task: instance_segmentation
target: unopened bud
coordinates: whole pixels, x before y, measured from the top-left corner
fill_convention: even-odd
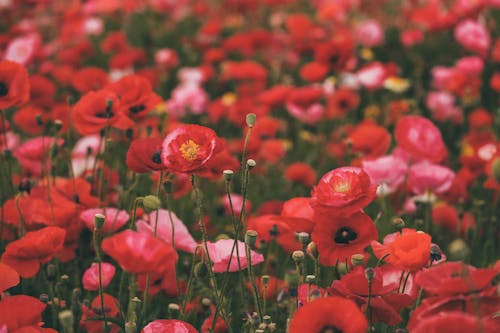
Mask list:
[[[261,278],[263,286],[266,287],[267,287],[267,284],[268,286],[270,280],[270,276],[268,275],[263,275]]]
[[[368,281],[372,281],[374,277],[375,273],[375,270],[372,268],[370,267],[365,269],[365,276]]]
[[[180,311],[180,307],[178,304],[174,303],[170,303],[168,306],[168,311],[169,317],[173,319],[177,319],[178,316]]]
[[[463,261],[463,260],[468,258],[470,254],[470,249],[465,241],[459,238],[451,242],[448,246],[448,260],[457,261]]]
[[[253,248],[255,244],[258,235],[257,231],[253,230],[248,230],[245,234],[245,243],[251,248]]]
[[[308,233],[304,232],[299,232],[298,235],[298,239],[302,246],[307,246],[310,240],[310,235]]]
[[[401,230],[405,227],[405,223],[403,219],[399,217],[394,217],[391,222],[395,229],[399,231],[400,230]]]
[[[315,261],[319,256],[319,252],[318,254],[317,246],[315,242],[310,242],[307,247],[307,251],[308,255],[310,255]]]
[[[98,230],[102,228],[105,222],[105,216],[103,214],[97,213],[99,214],[95,214],[94,219],[94,225],[96,230]]]
[[[148,195],[144,197],[142,202],[144,209],[147,212],[145,213],[149,213],[158,209],[161,207],[161,202],[159,198],[157,196],[153,195]]]
[[[212,301],[208,298],[204,297],[206,298],[202,298],[201,303],[202,306],[206,308],[209,308],[212,303]]]
[[[256,165],[256,161],[252,159],[248,159],[247,162],[247,166],[248,170],[249,170],[253,169]]]
[[[306,278],[306,283],[311,284],[313,284],[315,282],[316,278],[316,276],[314,275],[307,275]]]
[[[235,171],[231,170],[228,169],[223,171],[223,175],[226,182],[231,182],[232,179],[234,174],[234,172]]]
[[[63,123],[60,119],[56,119],[55,121],[54,119],[54,127],[57,132],[59,132],[61,129],[63,125]]]
[[[267,325],[271,324],[272,320],[271,316],[267,315],[264,315],[263,318],[263,323]]]
[[[491,171],[493,176],[497,182],[500,182],[500,157],[495,157],[492,162],[491,165]]]
[[[292,252],[292,258],[295,263],[301,263],[304,259],[304,252],[300,250],[299,250]]]
[[[73,332],[74,322],[74,315],[72,311],[68,310],[64,310],[64,311],[59,312],[58,316],[60,324],[62,328],[63,332],[67,332],[68,333]]]
[[[365,259],[364,255],[362,254],[355,254],[351,256],[351,262],[353,266],[360,266],[364,265]]]
[[[250,113],[246,115],[246,122],[247,126],[251,128],[255,125],[256,121],[256,114],[252,113]]]

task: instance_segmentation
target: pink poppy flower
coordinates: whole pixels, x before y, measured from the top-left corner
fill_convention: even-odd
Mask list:
[[[481,55],[485,55],[488,50],[490,46],[491,41],[490,36],[486,27],[482,24],[471,19],[466,19],[458,24],[455,28],[454,33],[455,40],[460,44],[467,50],[470,51],[475,52]]]
[[[407,29],[409,30],[402,31],[400,37],[401,43],[406,47],[410,47],[423,41],[424,37],[424,33],[420,30],[416,29]]]
[[[366,65],[359,70],[356,74],[357,79],[360,84],[364,87],[370,90],[374,90],[381,87],[386,77],[386,71],[383,65],[379,62],[373,62],[367,65]]]
[[[197,245],[196,242],[183,222],[179,219],[175,213],[171,212],[171,216],[174,227],[174,248],[191,253],[193,253]],[[172,227],[168,210],[163,209],[159,209],[158,212],[157,237],[167,243],[171,244],[172,240]],[[154,211],[148,215],[145,215],[144,218],[136,222],[137,231],[141,233],[147,233],[153,235],[156,221],[156,211]]]
[[[459,107],[455,106],[455,97],[451,94],[447,92],[443,91],[437,92],[431,92],[427,95],[426,104],[431,111],[433,118],[438,121],[445,121],[450,120],[455,123],[459,123],[463,120],[463,116],[462,111]]]
[[[101,141],[99,135],[89,135],[81,138],[77,141],[73,149],[72,154],[72,162],[73,172],[76,177],[80,176],[87,170],[93,167],[97,153],[99,149],[99,145]]]
[[[37,137],[26,142],[17,148],[14,155],[18,160],[25,172],[34,176],[40,176],[44,167],[46,172],[51,169],[50,159],[46,158],[53,144],[56,144],[56,139],[52,137]],[[57,145],[61,146],[65,140],[62,139],[57,139]],[[42,166],[45,159],[46,166]]]
[[[82,277],[83,289],[90,291],[94,291],[99,290],[99,263],[92,263],[91,267],[87,268]],[[116,268],[111,264],[102,262],[101,265],[101,275],[102,287],[105,288],[108,286],[115,274]]]
[[[205,109],[207,105],[209,99],[207,94],[198,84],[181,84],[175,88],[172,92],[171,98],[167,102],[167,109],[170,114],[180,117],[188,113],[195,114],[201,114]]]
[[[403,159],[393,155],[386,155],[373,160],[365,160],[361,163],[364,170],[369,176],[373,184],[378,184],[377,193],[378,196],[384,196],[395,192],[398,188],[404,182],[408,168],[407,164]]]
[[[102,230],[106,233],[111,233],[116,231],[122,227],[130,218],[129,214],[124,210],[118,210],[117,208],[107,207],[103,209],[97,208],[89,209],[85,210],[80,213],[80,218],[84,223],[89,230],[94,231],[94,218],[96,214],[103,214],[105,217],[105,221]]]
[[[398,121],[395,130],[395,137],[398,145],[415,159],[426,159],[434,162],[438,162],[443,160],[447,153],[446,147],[444,143],[439,129],[429,120],[421,116],[410,115],[402,118]]]
[[[439,66],[437,66],[432,68],[431,72],[432,76],[432,86],[438,89],[444,89],[449,81],[452,77],[455,71],[455,68],[449,67]]]
[[[453,171],[446,167],[430,163],[426,161],[423,161],[411,166],[410,168],[408,180],[412,192],[418,195],[429,193],[439,194],[444,193],[451,188],[455,175]]]
[[[36,51],[40,44],[40,38],[36,33],[16,38],[10,41],[5,52],[4,59],[7,60],[14,61],[23,65],[27,64],[32,60],[34,56]]]
[[[299,105],[292,103],[287,103],[286,108],[290,115],[304,123],[309,125],[313,125],[317,123],[321,118],[324,112],[324,107],[318,103],[314,103],[308,106],[303,107]]]
[[[141,333],[158,333],[162,332],[175,333],[198,333],[198,331],[190,324],[186,322],[180,320],[170,319],[162,319],[158,320],[155,320],[151,322],[142,329]]]
[[[364,46],[369,47],[373,47],[378,46],[384,42],[384,31],[379,22],[373,19],[369,19],[362,22],[356,27],[355,31],[356,37],[359,43]]]
[[[455,65],[457,69],[458,70],[464,74],[470,77],[476,77],[480,75],[483,71],[484,67],[484,63],[482,59],[480,57],[476,56],[471,56],[467,57],[464,57],[458,60]]]
[[[213,271],[216,273],[221,273],[226,271],[229,261],[231,260],[229,267],[229,272],[233,272],[238,271],[238,262],[236,248],[233,252],[232,258],[231,256],[231,251],[233,247],[234,241],[233,239],[221,239],[214,243],[209,241],[207,245],[210,259],[213,263]],[[245,243],[239,240],[237,244],[240,257],[241,270],[247,268],[246,247]],[[262,263],[264,259],[263,255],[252,250],[251,251],[251,259],[252,265],[256,265]]]

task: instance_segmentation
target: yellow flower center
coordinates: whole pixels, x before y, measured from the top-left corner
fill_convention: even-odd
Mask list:
[[[334,192],[343,193],[347,193],[350,189],[350,185],[348,181],[339,181],[334,184],[333,187]]]
[[[189,140],[183,143],[179,149],[181,153],[182,157],[189,161],[193,161],[196,157],[200,149],[200,145],[196,144],[193,140],[189,139]]]

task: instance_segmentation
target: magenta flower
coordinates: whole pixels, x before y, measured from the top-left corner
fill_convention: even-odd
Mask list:
[[[458,24],[455,28],[454,33],[455,40],[465,48],[466,50],[474,52],[485,56],[490,46],[491,41],[490,36],[486,27],[482,24],[471,19],[466,19]]]
[[[408,179],[412,192],[418,195],[429,193],[439,194],[444,193],[451,188],[455,175],[453,171],[449,168],[425,161],[423,161],[411,166]]]
[[[92,263],[91,267],[87,268],[82,277],[83,289],[90,291],[95,291],[99,289],[99,263]],[[101,275],[102,287],[105,288],[109,285],[115,274],[116,268],[111,264],[102,262],[101,265]]]
[[[399,157],[394,155],[386,155],[373,160],[364,160],[362,163],[362,167],[369,176],[373,184],[378,184],[377,193],[378,196],[384,196],[395,192],[404,182],[408,168],[406,161]]]

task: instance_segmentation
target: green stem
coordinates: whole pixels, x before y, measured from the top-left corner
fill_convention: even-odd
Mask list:
[[[101,314],[103,318],[104,324],[104,328],[106,333],[109,333],[110,331],[107,320],[106,315],[104,303],[104,297],[102,281],[102,258],[100,253],[100,249],[98,237],[98,229],[94,227],[93,236],[93,241],[94,249],[96,253],[96,259],[98,263],[98,267],[99,293],[101,310]]]
[[[253,272],[251,260],[251,250],[247,243],[246,246],[246,252],[247,266],[248,276],[252,286],[252,288],[254,299],[255,305],[256,305],[259,317],[261,324],[263,321],[263,314],[261,304],[259,299],[259,295],[257,287],[255,282],[255,278]]]

